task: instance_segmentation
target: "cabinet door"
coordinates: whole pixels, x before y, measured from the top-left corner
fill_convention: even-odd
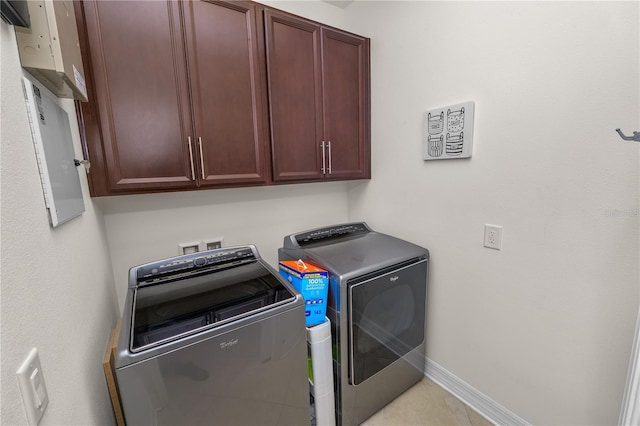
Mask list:
[[[370,128],[369,119],[370,115],[369,98],[369,44],[367,39],[335,30],[322,28],[323,97],[324,107],[324,133],[328,146],[327,178],[338,179],[370,178]]]
[[[189,188],[195,186],[187,138],[191,133],[191,116],[179,9],[173,1],[98,1],[83,3],[92,73],[90,80],[94,83],[95,97],[90,101],[96,109],[102,141],[96,140],[87,141],[90,158],[104,163],[92,173],[102,172],[100,177],[92,177],[93,181],[103,181],[92,195],[107,195],[116,193]]]
[[[273,177],[274,181],[296,181],[323,178],[323,155],[320,147],[322,142],[322,120],[320,34],[320,26],[291,16],[268,10],[265,13],[265,24],[271,133]]]
[[[216,1],[185,1],[185,28],[194,119],[196,131],[194,137],[197,144],[197,173],[201,185],[260,183],[266,181],[266,167],[267,143],[265,126],[267,105],[264,96],[264,73],[259,61],[258,36],[256,21],[256,5],[250,2],[236,1],[232,2]]]

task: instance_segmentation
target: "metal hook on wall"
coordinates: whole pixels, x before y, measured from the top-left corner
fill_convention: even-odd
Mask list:
[[[635,131],[633,132],[633,136],[627,136],[621,132],[622,131],[618,128],[619,129],[615,129],[623,140],[631,141],[635,141],[640,142],[640,132]]]

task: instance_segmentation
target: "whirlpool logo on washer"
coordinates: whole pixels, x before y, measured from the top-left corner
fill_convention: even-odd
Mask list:
[[[390,276],[390,281],[393,282],[397,281],[400,278],[397,276],[392,276],[391,278]]]
[[[227,349],[237,344],[238,343],[238,339],[237,338],[229,341],[220,343],[220,348],[223,349]]]

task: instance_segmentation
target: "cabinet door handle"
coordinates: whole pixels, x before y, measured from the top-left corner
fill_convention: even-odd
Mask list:
[[[190,161],[191,173],[192,180],[195,180],[194,162],[193,158],[192,141],[190,135],[188,138],[188,144],[190,157]]]
[[[200,163],[201,167],[202,179],[205,180],[204,161],[203,157],[203,153],[202,142],[201,137],[198,137],[199,146],[200,154]]]
[[[331,174],[332,172],[332,160],[331,145],[331,141],[328,141],[328,174]]]
[[[324,175],[326,173],[325,164],[326,161],[325,156],[325,143],[323,140],[321,144],[322,154],[322,165],[321,170]]]

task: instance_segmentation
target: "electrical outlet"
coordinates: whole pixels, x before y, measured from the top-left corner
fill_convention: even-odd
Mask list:
[[[496,225],[485,224],[484,233],[484,247],[490,248],[492,249],[501,250],[502,238],[502,233],[503,229],[502,226]]]

